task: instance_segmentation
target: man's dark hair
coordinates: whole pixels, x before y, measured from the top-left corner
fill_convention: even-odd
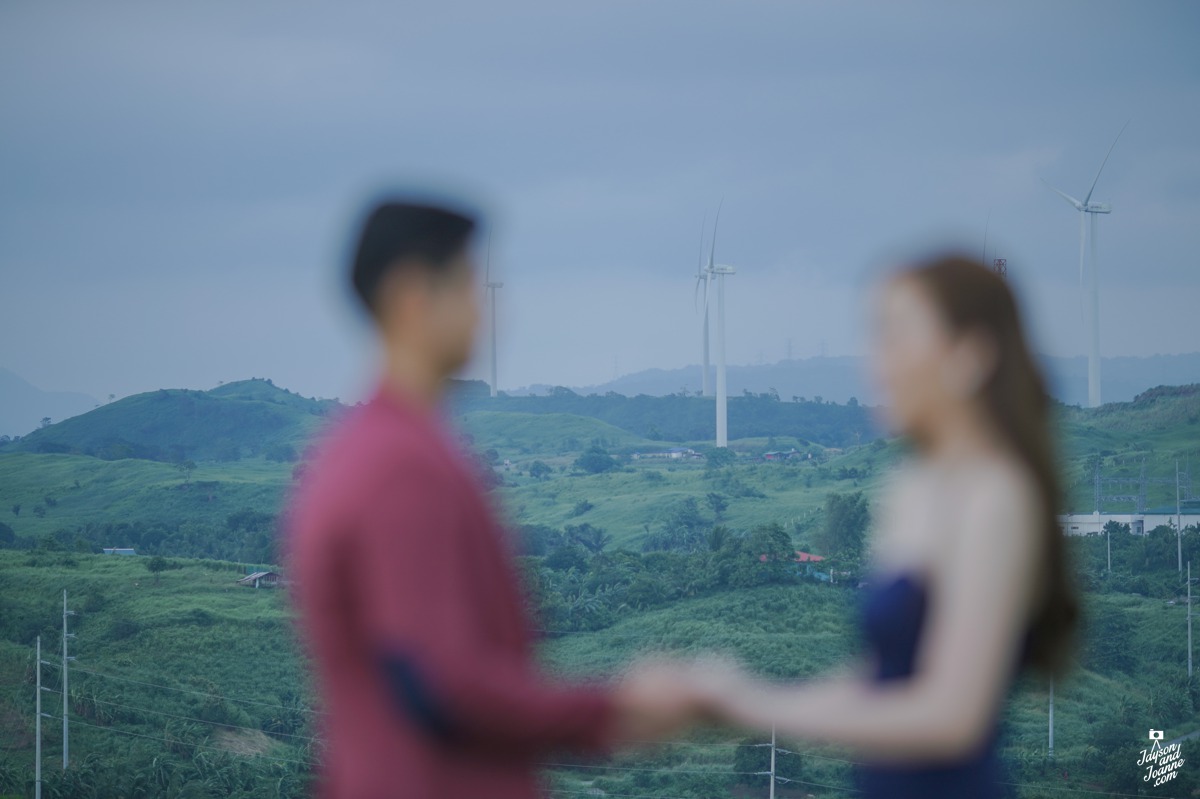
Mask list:
[[[376,293],[382,277],[391,269],[402,264],[440,272],[466,246],[477,224],[474,215],[465,211],[453,210],[445,206],[411,201],[389,199],[375,203],[362,226],[352,264],[351,280],[356,294],[371,315],[376,313]]]

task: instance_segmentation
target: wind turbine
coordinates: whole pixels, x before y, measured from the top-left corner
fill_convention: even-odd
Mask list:
[[[490,313],[491,335],[490,348],[491,352],[490,375],[490,397],[496,397],[498,392],[497,375],[496,297],[496,290],[504,286],[502,282],[491,282],[490,274],[491,234],[489,232],[488,247],[485,274],[485,293],[490,302]]]
[[[701,238],[701,249],[694,295],[694,305],[697,304],[699,290],[702,282],[704,289],[704,300],[702,330],[702,396],[711,396],[712,392],[709,383],[710,374],[709,337],[709,287],[712,280],[713,270],[713,250],[715,250],[716,224],[719,220],[719,209],[714,226],[712,248],[710,252],[708,264],[704,264],[703,247],[704,241],[705,223],[702,221]]]
[[[1088,356],[1088,407],[1097,407],[1101,404],[1100,373],[1098,277],[1096,250],[1096,214],[1111,214],[1111,205],[1091,202],[1092,195],[1105,165],[1129,121],[1127,121],[1117,135],[1105,156],[1087,193],[1082,201],[1075,198],[1047,183],[1050,188],[1062,197],[1080,213],[1079,275],[1081,296],[1083,291],[1083,276],[1088,222],[1090,221],[1090,242],[1091,256],[1090,285],[1088,292],[1090,303],[1090,344]]]
[[[716,232],[719,221],[720,205],[714,223],[713,237],[707,266],[702,265],[697,276],[697,291],[702,280],[705,287],[705,304],[703,333],[704,365],[703,391],[707,396],[708,350],[709,339],[708,332],[708,307],[709,285],[715,278],[717,285],[717,318],[716,322],[717,350],[716,391],[716,447],[727,447],[727,393],[725,347],[724,280],[726,275],[735,274],[735,269],[731,266],[715,263],[715,250]]]

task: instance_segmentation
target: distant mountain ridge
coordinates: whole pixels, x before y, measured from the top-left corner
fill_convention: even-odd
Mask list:
[[[761,393],[774,388],[785,400],[795,396],[844,403],[854,397],[862,404],[879,405],[881,400],[868,378],[868,364],[863,356],[816,357],[784,360],[772,364],[728,365],[727,376],[730,397],[746,392]],[[1104,403],[1131,401],[1139,394],[1158,385],[1179,385],[1200,382],[1200,353],[1103,358],[1101,364],[1101,390]],[[578,394],[604,394],[611,391],[629,396],[641,394],[660,396],[677,393],[685,388],[690,392],[699,391],[701,384],[701,366],[694,364],[675,369],[649,369],[624,375],[604,383],[570,388]],[[1087,398],[1087,363],[1084,357],[1061,357],[1038,354],[1038,358],[1047,378],[1051,395],[1066,405],[1084,405]],[[505,392],[510,395],[544,394],[554,387],[547,384],[534,384]]]
[[[0,435],[17,436],[24,435],[38,428],[42,419],[48,417],[55,421],[75,416],[95,407],[98,402],[95,398],[78,392],[43,391],[10,370],[0,367]]]

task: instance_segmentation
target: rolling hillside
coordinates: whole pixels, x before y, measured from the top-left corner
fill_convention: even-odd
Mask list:
[[[0,570],[6,590],[0,593],[0,794],[32,795],[33,641],[40,633],[47,661],[56,657],[64,588],[77,615],[72,618],[71,725],[72,769],[65,775],[55,766],[60,753],[58,727],[49,720],[44,755],[49,796],[73,796],[86,788],[101,795],[188,799],[304,796],[321,747],[313,721],[318,713],[285,591],[239,587],[234,565],[210,560],[172,560],[156,575],[145,568],[150,559],[48,552],[0,552]],[[1056,688],[1056,762],[1046,764],[1047,693],[1043,681],[1030,675],[1017,682],[1004,701],[1002,754],[1024,797],[1049,796],[1039,786],[1135,793],[1140,770],[1134,765],[1147,727],[1165,728],[1170,737],[1200,728],[1196,694],[1186,686],[1184,608],[1166,605],[1158,588],[1143,596],[1112,584],[1087,592],[1080,670]],[[854,625],[858,594],[850,588],[800,582],[710,593],[643,610],[626,607],[610,627],[584,633],[547,633],[540,648],[548,669],[565,677],[608,677],[639,656],[663,652],[686,655],[719,649],[737,657],[763,676],[785,680],[810,678],[855,656],[859,643]],[[731,797],[761,794],[767,788],[754,757],[766,738],[736,730],[695,729],[679,734],[669,745],[624,751],[602,762],[557,755],[547,775],[556,790],[607,795]],[[780,776],[805,782],[816,797],[842,796],[851,779],[845,751],[781,739]],[[47,708],[54,712],[60,699],[58,669],[44,666]],[[1185,796],[1195,785],[1194,768],[1172,783],[1171,796]],[[1103,557],[1101,541],[1081,542],[1081,565]],[[1121,548],[1117,563],[1141,557]],[[1189,762],[1196,755],[1191,742],[1182,751]],[[781,797],[805,796],[783,786]]]
[[[260,380],[225,385],[208,392],[164,391],[130,397],[46,428],[0,448],[0,546],[7,528],[25,546],[51,535],[64,547],[137,546],[148,552],[262,562],[273,558],[271,523],[309,438],[338,411],[336,403],[306,399]],[[863,438],[858,445],[832,448],[813,443],[820,437],[801,425],[795,432],[731,439],[730,448],[740,456],[732,468],[709,472],[702,461],[632,460],[629,456],[683,444],[702,451],[710,444],[702,439],[649,438],[608,421],[561,410],[611,406],[602,415],[638,423],[639,406],[623,398],[565,396],[496,398],[496,409],[518,403],[533,410],[491,410],[476,384],[461,384],[453,420],[478,452],[494,457],[500,492],[512,524],[561,526],[588,523],[606,530],[618,544],[635,546],[672,514],[679,503],[717,493],[728,503],[721,521],[738,529],[779,521],[800,541],[819,520],[820,507],[829,491],[865,490],[869,496],[904,450],[900,443]],[[1200,386],[1158,387],[1127,403],[1112,403],[1095,410],[1056,405],[1068,510],[1091,511],[1093,500],[1093,460],[1099,455],[1105,476],[1137,476],[1144,457],[1149,477],[1173,477],[1176,459],[1200,469]],[[865,409],[748,397],[743,409],[762,410],[766,426],[782,412],[861,418]],[[618,469],[592,475],[573,468],[581,452],[596,442],[618,457]],[[1174,504],[1174,485],[1161,482],[1148,486],[1149,506]],[[795,448],[814,459],[765,464],[762,452]],[[648,398],[667,408],[705,402],[702,398]],[[529,470],[539,460],[549,470],[536,478]],[[1130,511],[1129,504],[1108,503],[1106,511]]]
[[[131,396],[35,431],[7,447],[21,452],[81,454],[107,460],[133,458],[161,461],[235,461],[245,457],[265,456],[291,461],[324,419],[339,408],[337,402],[307,399],[275,387],[265,380],[251,380],[228,384],[209,391],[166,389]]]

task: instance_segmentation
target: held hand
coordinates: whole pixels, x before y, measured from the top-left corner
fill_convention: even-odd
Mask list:
[[[728,657],[717,655],[707,655],[689,664],[683,677],[690,692],[698,705],[702,720],[712,724],[739,723],[741,719],[738,710],[757,694],[759,687],[756,681],[746,673],[738,662]]]
[[[733,659],[711,655],[694,661],[654,659],[644,660],[633,666],[615,691],[618,719],[618,738],[631,741],[659,740],[685,727],[698,723],[720,724],[740,721],[738,710],[756,694],[757,685]]]
[[[659,740],[708,716],[707,699],[703,687],[690,680],[691,663],[655,659],[642,661],[634,665],[617,687],[614,694],[617,716],[617,738],[626,741],[648,741]]]

